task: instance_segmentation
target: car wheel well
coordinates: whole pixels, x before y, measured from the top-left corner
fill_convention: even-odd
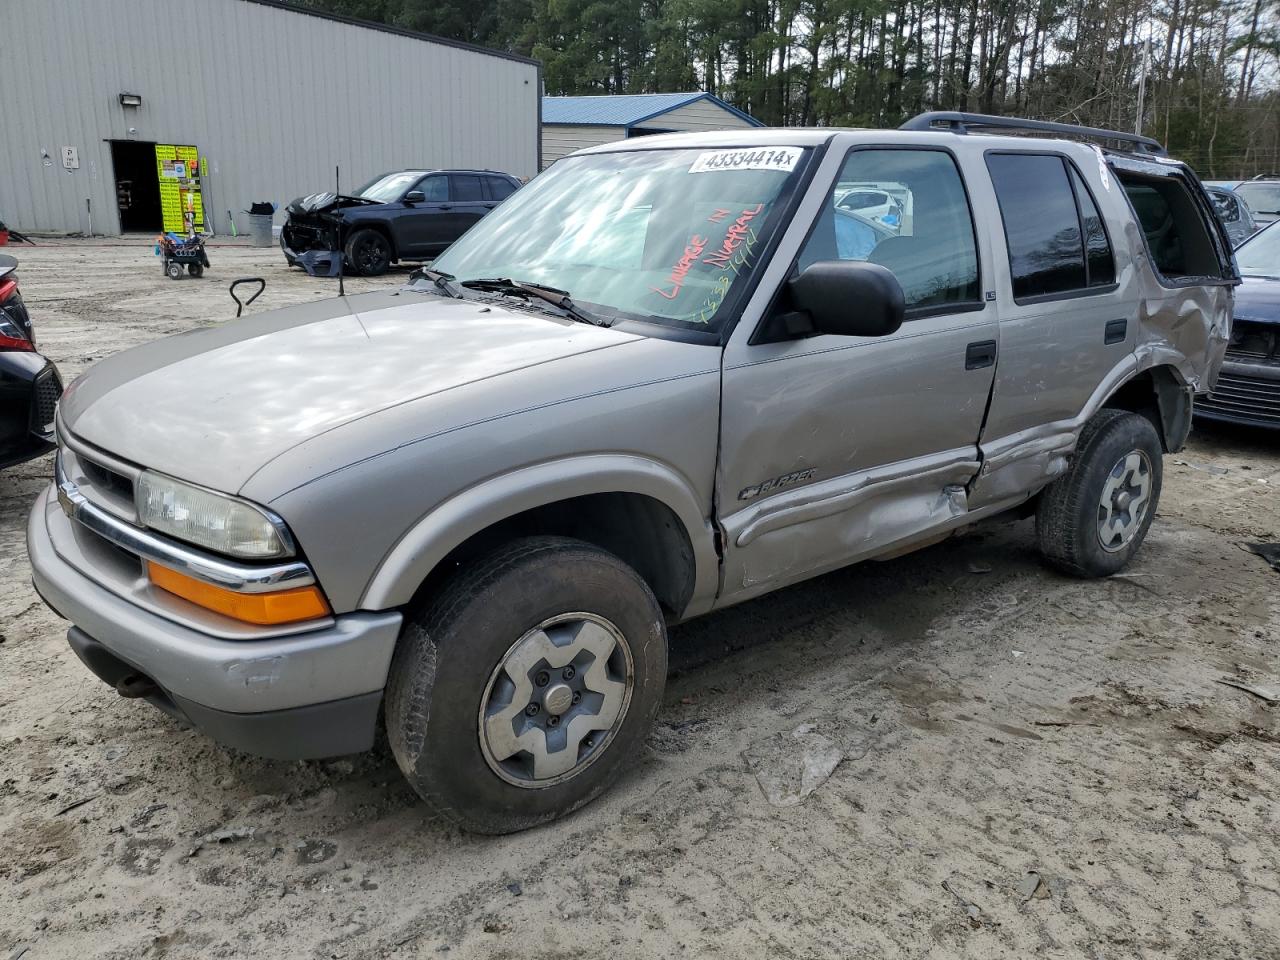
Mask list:
[[[1160,437],[1165,453],[1176,452],[1184,446],[1191,422],[1193,392],[1173,367],[1162,365],[1141,372],[1121,385],[1105,402],[1104,407],[1124,410],[1142,415],[1151,421]]]
[[[586,495],[543,505],[498,521],[459,544],[431,572],[416,591],[411,606],[418,606],[468,563],[516,539],[533,536],[560,536],[584,541],[612,553],[635,570],[654,592],[668,620],[678,619],[687,606],[694,590],[695,564],[691,541],[677,515],[661,501],[642,494],[616,492]]]
[[[390,252],[390,258],[393,262],[399,259],[394,237],[390,229],[383,224],[376,222],[362,222],[349,223],[340,235],[340,242],[344,248],[349,238],[359,231],[367,229],[379,233],[387,241]]]

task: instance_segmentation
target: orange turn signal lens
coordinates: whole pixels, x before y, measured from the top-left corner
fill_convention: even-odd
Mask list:
[[[235,592],[205,582],[149,561],[146,566],[150,580],[155,586],[200,606],[240,621],[261,625],[285,624],[327,616],[332,612],[318,586],[285,589],[268,593],[246,594]]]

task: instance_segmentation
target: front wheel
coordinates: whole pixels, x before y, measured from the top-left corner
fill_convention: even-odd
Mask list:
[[[493,834],[513,832],[565,815],[597,797],[634,761],[659,707],[665,682],[667,660],[665,622],[653,593],[636,572],[612,554],[580,541],[549,536],[519,540],[472,564],[446,587],[421,615],[409,618],[393,659],[385,704],[388,737],[398,765],[418,794],[437,811],[470,831]]]
[[[1105,577],[1124,569],[1142,545],[1155,513],[1161,491],[1163,450],[1158,433],[1149,418],[1123,410],[1103,409],[1083,427],[1078,443],[1071,469],[1043,491],[1036,512],[1036,530],[1041,552],[1052,565],[1077,577]]]
[[[374,229],[365,228],[355,231],[346,242],[344,251],[347,262],[355,273],[364,276],[380,276],[388,270],[391,262],[391,246],[386,236]]]

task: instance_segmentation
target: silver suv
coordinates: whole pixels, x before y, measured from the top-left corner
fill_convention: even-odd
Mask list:
[[[1199,181],[1150,141],[1106,131],[1040,125],[1037,137],[992,133],[1008,120],[928,114],[898,131],[766,130],[646,137],[569,156],[512,197],[403,288],[306,304],[149,344],[102,361],[68,388],[59,408],[56,483],[36,502],[27,531],[36,588],[73,625],[68,641],[89,668],[125,696],[144,698],[231,746],[271,757],[320,757],[369,749],[381,712],[398,766],[428,804],[472,831],[509,832],[557,817],[593,799],[635,758],[663,696],[668,626],[866,558],[905,553],[1003,511],[1035,512],[1038,543],[1051,564],[1078,577],[1105,576],[1125,567],[1142,543],[1160,496],[1162,455],[1184,444],[1195,393],[1210,390],[1229,335],[1235,274],[1228,246]],[[871,218],[837,206],[840,182],[891,183],[905,196],[897,218]]]

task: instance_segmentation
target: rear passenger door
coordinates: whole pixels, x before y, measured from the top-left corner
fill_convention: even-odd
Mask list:
[[[1109,388],[1134,346],[1140,290],[1131,270],[1118,280],[1113,244],[1095,197],[1099,187],[1113,194],[1103,198],[1113,210],[1124,200],[1113,176],[1102,180],[1101,161],[1091,165],[1091,183],[1066,153],[992,150],[984,156],[996,198],[1005,250],[997,252],[996,297],[1000,310],[1000,356],[982,440],[984,474],[974,490],[973,507],[1017,494],[1044,472],[1052,456],[1047,450],[1053,437],[1073,433],[1096,392]]]
[[[452,243],[487,213],[491,205],[486,199],[480,176],[472,174],[450,174],[450,187],[452,199],[452,213],[447,222],[447,242]]]

